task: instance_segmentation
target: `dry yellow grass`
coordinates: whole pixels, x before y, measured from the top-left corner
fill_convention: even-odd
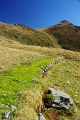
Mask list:
[[[27,64],[31,63],[31,62],[40,58],[45,57],[45,55],[41,54],[40,53],[35,51],[34,49],[34,51],[29,49],[29,45],[28,48],[26,46],[22,45],[21,45],[17,42],[13,41],[13,43],[11,44],[8,43],[8,39],[4,38],[1,37],[0,40],[1,44],[0,42],[0,71],[3,71],[15,66],[19,66],[18,65],[26,63]]]
[[[22,27],[19,25],[8,24],[0,22],[0,25],[4,28],[6,29],[4,30],[10,31],[11,30],[15,30],[25,34],[26,32],[26,30],[24,30],[24,33]],[[32,32],[29,28],[27,34],[30,34],[34,32],[33,31]],[[29,32],[30,32],[31,33],[29,33]]]
[[[27,107],[23,107],[19,112],[19,116],[17,118],[13,118],[13,120],[37,120],[37,114],[34,110],[34,109],[29,106],[25,106]]]
[[[53,55],[64,56],[64,57],[76,60],[78,60],[79,62],[80,58],[80,53],[78,52],[76,52],[65,50],[58,48],[50,48],[37,46],[23,45],[18,42],[17,42],[13,40],[8,39],[4,37],[0,36],[0,71],[4,71],[12,67],[17,66],[21,64],[26,64],[24,63],[28,64],[35,60],[37,60],[37,59]]]
[[[37,90],[34,88],[31,90],[23,91],[25,92],[21,94],[23,94],[24,97],[25,95],[25,100],[23,104],[21,105],[20,110],[19,112],[18,110],[19,116],[15,119],[13,120],[24,120],[22,119],[27,120],[36,120],[37,118],[37,111],[36,111],[38,108],[38,106],[42,105],[42,92],[39,90],[35,91]]]

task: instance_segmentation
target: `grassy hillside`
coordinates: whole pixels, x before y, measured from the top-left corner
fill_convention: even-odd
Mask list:
[[[12,43],[12,40],[15,40],[23,44],[32,45],[44,46],[49,47],[54,47],[53,42],[53,40],[52,40],[47,36],[43,33],[35,29],[33,29],[27,26],[20,24],[10,24],[0,23],[0,36],[3,36],[9,39],[9,42]]]
[[[52,87],[56,89],[59,89],[70,95],[74,102],[74,106],[72,107],[68,113],[71,113],[69,114],[64,114],[63,111],[58,111],[57,119],[62,120],[79,120],[80,118],[80,73],[80,54],[79,52],[75,52],[63,49],[60,48],[60,46],[56,46],[59,48],[53,48],[30,45],[22,44],[22,41],[17,40],[14,36],[5,36],[4,29],[3,32],[1,27],[0,36],[0,119],[4,118],[4,113],[6,112],[10,112],[10,116],[12,116],[12,120],[36,120],[39,106],[42,105],[42,97],[45,91],[50,87]],[[43,68],[56,60],[63,58],[65,59],[60,63],[56,64],[53,68],[48,71],[46,75],[42,79],[41,75]],[[20,28],[20,32],[23,32],[23,29],[21,25],[14,25],[10,25],[10,26],[6,26],[5,31],[9,30],[10,28],[14,26],[17,31],[19,26]],[[43,113],[47,120],[54,120],[51,115],[51,113],[49,117],[46,109],[45,110],[44,108]],[[11,105],[12,107],[12,105],[16,107],[16,111],[12,111]],[[54,109],[50,112],[54,115],[56,114],[55,109]],[[52,36],[51,34],[50,38],[52,41]],[[57,44],[56,39],[54,44]],[[28,34],[32,31],[30,27],[30,31]]]
[[[72,58],[77,60],[79,56],[79,54],[80,53],[76,52],[65,50],[58,48],[59,49],[54,48],[50,48],[37,46],[23,45],[18,42],[17,42],[13,40],[12,41],[12,45],[9,41],[11,40],[1,36],[0,39],[0,71],[4,71],[12,67],[14,67],[18,65],[24,64],[28,64],[32,62],[33,60],[37,60],[38,59],[47,57],[53,55],[60,55],[65,57],[66,58]]]
[[[62,21],[58,24],[42,29],[33,29],[29,27],[22,24],[8,24],[0,22],[0,36],[5,37],[10,40],[8,41],[11,45],[13,40],[20,42],[21,44],[28,45],[33,45],[45,47],[60,48],[61,48],[74,51],[79,51],[80,53],[80,26],[77,26],[65,20],[63,21]]]
[[[53,35],[52,36],[57,38],[58,42],[59,45],[63,47],[62,48],[74,51],[80,51],[80,26],[77,26],[65,20],[61,22],[60,23],[53,26],[47,27],[49,28],[41,29],[41,30],[49,34],[49,35]]]
[[[37,113],[35,112],[42,103],[42,96],[44,92],[45,91],[50,87],[54,87],[55,89],[59,89],[65,92],[70,95],[73,100],[75,104],[72,109],[71,112],[75,113],[71,116],[66,116],[61,114],[57,117],[59,117],[59,120],[73,120],[71,119],[76,120],[74,119],[78,120],[80,117],[80,88],[79,90],[80,82],[80,74],[79,76],[80,71],[79,70],[80,66],[80,62],[78,61],[76,61],[70,58],[68,59],[63,59],[65,60],[61,63],[57,64],[49,71],[48,72],[44,78],[41,78],[41,75],[42,69],[53,61],[61,57],[59,56],[53,56],[55,57],[50,57],[38,60],[28,66],[26,65],[21,66],[10,69],[5,72],[2,73],[4,74],[0,76],[0,97],[0,118],[2,117],[2,113],[6,112],[7,111],[11,111],[10,107],[8,106],[13,105],[17,107],[17,111],[15,113],[11,113],[14,117],[14,114],[16,118],[13,119],[17,120],[15,119],[21,120],[25,119],[24,120],[28,119],[31,120],[31,119],[35,120],[37,116]],[[54,113],[55,115],[55,112]]]

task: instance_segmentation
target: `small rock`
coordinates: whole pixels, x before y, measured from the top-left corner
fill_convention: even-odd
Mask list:
[[[2,95],[4,95],[6,98],[7,94],[6,93]]]
[[[11,105],[11,108],[12,112],[16,110],[16,106]]]
[[[39,120],[46,120],[42,113],[39,113]]]
[[[75,96],[77,96],[76,94]]]
[[[69,81],[65,81],[69,84],[71,84],[71,82]]]
[[[59,60],[55,61],[55,64],[62,62],[62,59],[57,59]]]
[[[4,118],[9,119],[10,119],[10,112],[5,112]]]
[[[77,94],[79,92],[76,91],[75,93]]]

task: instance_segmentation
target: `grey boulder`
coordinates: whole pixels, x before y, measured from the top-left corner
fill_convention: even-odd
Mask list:
[[[54,88],[49,88],[48,91],[48,93],[52,94],[54,98],[54,100],[52,106],[53,107],[59,109],[68,109],[73,105],[73,101],[69,95],[59,90],[55,90]]]

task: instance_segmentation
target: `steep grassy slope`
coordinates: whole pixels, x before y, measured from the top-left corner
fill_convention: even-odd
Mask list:
[[[61,49],[42,47],[37,46],[23,45],[18,42],[1,36],[0,39],[1,42],[0,47],[0,119],[3,117],[5,112],[11,111],[11,105],[17,106],[17,110],[15,112],[11,112],[12,117],[13,116],[15,115],[14,120],[27,120],[25,119],[31,120],[31,119],[35,120],[37,116],[36,110],[38,109],[39,105],[43,104],[42,103],[42,96],[44,92],[44,91],[48,89],[48,87],[53,87],[57,89],[59,89],[69,94],[72,98],[75,103],[75,105],[71,111],[75,114],[73,116],[69,116],[61,115],[61,114],[58,116],[60,120],[70,120],[74,119],[78,120],[80,117],[80,88],[79,90],[80,82],[80,74],[79,76],[80,70],[80,53]],[[48,65],[52,62],[63,57],[64,57],[64,61],[61,63],[57,64],[49,71],[48,72],[44,78],[41,78],[41,74],[44,67]],[[12,40],[12,44],[8,41]]]
[[[53,42],[53,38],[52,34],[48,36],[48,33],[44,33],[44,31],[40,32],[40,30],[36,31],[28,27],[26,27],[22,25],[6,25],[2,23],[0,23],[1,28],[0,29],[0,118],[1,120],[4,116],[5,111],[6,112],[10,112],[10,116],[14,117],[13,120],[36,120],[37,116],[37,111],[39,106],[42,105],[42,98],[44,91],[45,91],[50,87],[54,87],[55,89],[59,89],[65,92],[70,95],[73,100],[75,104],[70,111],[71,114],[65,114],[61,112],[60,111],[56,117],[60,120],[79,120],[80,118],[80,54],[79,52],[75,52],[63,49],[61,49],[59,44],[58,43],[58,38],[56,39],[55,37],[54,42],[49,44],[50,47],[52,43],[54,47],[58,47],[57,48],[47,47],[40,47],[43,46],[48,46],[48,44],[45,45],[46,39],[47,41],[51,40],[51,42]],[[57,64],[51,69],[50,69],[44,77],[45,78],[40,77],[44,67],[48,65],[52,62],[63,57],[64,59],[61,63]],[[47,111],[44,109],[43,113],[45,116],[47,120],[52,120],[48,117],[52,117],[53,116],[48,116]],[[26,42],[26,37],[24,40],[24,35],[32,38],[30,39],[34,41],[34,43],[31,41]],[[35,40],[39,37],[42,42],[39,44],[35,44]],[[17,109],[13,112],[11,106],[11,105],[16,106]],[[53,114],[56,114],[55,109],[51,110],[54,111]],[[41,45],[41,46],[34,46],[34,44],[37,45]],[[33,44],[31,45],[25,45],[27,44]]]
[[[50,38],[43,33],[34,29],[31,28],[27,26],[25,26],[21,24],[10,24],[0,23],[0,36],[3,36],[11,40],[8,41],[11,43],[12,43],[12,40],[15,40],[23,44],[32,45],[45,46],[50,47],[54,47],[53,42]]]
[[[62,46],[62,48],[75,51],[80,51],[80,26],[77,26],[65,20],[61,22],[60,23],[53,26],[47,27],[49,28],[41,29],[41,30],[49,34],[49,35],[53,35],[53,37],[56,37],[58,41],[58,44]]]
[[[22,24],[9,24],[1,23],[0,21],[0,36],[5,37],[10,40],[8,42],[12,44],[12,41],[15,40],[25,45],[27,44],[28,45],[35,45],[39,46],[52,47],[59,48],[63,47],[62,48],[74,51],[80,51],[80,27],[73,24],[69,22],[64,20],[65,21],[61,21],[60,23],[53,26],[48,27],[43,29],[33,29],[29,27]]]
[[[67,51],[59,48],[58,49],[54,48],[41,47],[37,46],[23,45],[18,42],[15,41],[11,39],[12,43],[8,42],[11,40],[4,37],[0,37],[0,43],[1,41],[0,46],[0,72],[3,71],[4,71],[12,67],[14,67],[18,65],[25,64],[29,64],[33,61],[38,59],[47,57],[53,55],[60,55],[65,57],[66,58],[72,58],[77,60],[79,56],[79,53],[77,52],[68,51],[67,49]]]

